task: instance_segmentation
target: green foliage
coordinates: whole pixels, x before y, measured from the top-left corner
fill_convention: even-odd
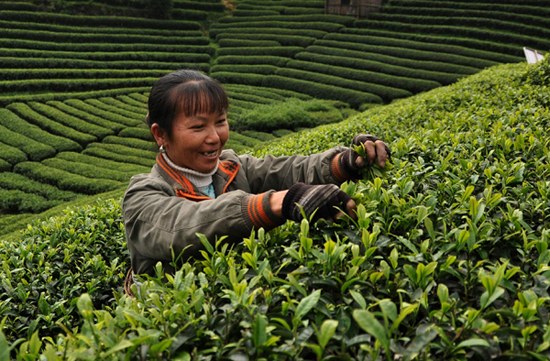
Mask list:
[[[49,133],[35,125],[26,121],[8,109],[2,108],[0,111],[0,123],[6,128],[12,131],[12,132],[22,134],[36,142],[51,146],[53,148],[57,151],[74,150],[80,150],[81,148],[79,144],[65,137],[59,136]],[[44,149],[44,153],[40,153],[37,157],[31,157],[32,160],[37,160],[41,159],[51,151]]]
[[[162,19],[169,19],[171,16],[173,5],[173,0],[149,0],[148,5],[148,9],[150,12],[152,17]]]
[[[385,103],[395,99],[407,97],[413,94],[405,89],[400,89],[398,84],[388,85],[383,85],[373,82],[363,81],[360,76],[356,77],[352,76],[353,72],[346,69],[333,67],[306,62],[297,61],[293,61],[288,63],[286,68],[278,70],[276,74],[293,79],[300,79],[334,87],[334,93],[337,94],[340,89],[345,90],[350,89],[369,94],[374,98],[382,99]],[[316,72],[328,68],[333,68],[329,71],[325,70],[322,75]]]
[[[22,118],[53,134],[58,136],[67,138],[83,146],[89,143],[96,141],[98,138],[91,134],[84,133],[58,122],[54,119],[43,115],[35,111],[25,103],[13,103],[8,106],[8,109],[12,111]]]
[[[548,49],[547,10],[541,1],[522,2],[521,9],[511,0],[495,4],[476,2],[391,1],[389,10],[363,20],[323,15],[323,0],[239,1],[238,11],[208,29],[221,46],[217,54],[202,31],[209,25],[183,19],[205,19],[204,11],[223,11],[221,2],[173,0],[173,21],[42,13],[28,3],[0,4],[3,35],[0,43],[10,54],[0,60],[6,75],[0,104],[21,103],[0,110],[3,158],[0,163],[1,212],[33,210],[86,194],[125,186],[122,173],[147,170],[154,161],[153,145],[143,125],[148,79],[138,74],[157,74],[185,66],[201,69],[230,82],[235,120],[256,106],[288,119],[327,121],[327,113],[339,120],[349,109],[308,100],[312,97],[340,100],[366,112],[340,123],[286,137],[266,146],[270,137],[255,130],[231,137],[243,152],[259,146],[255,154],[307,154],[345,143],[360,131],[376,134],[391,144],[394,163],[382,173],[371,167],[362,181],[341,186],[357,201],[357,220],[344,219],[336,223],[289,223],[267,234],[259,230],[232,248],[220,240],[204,240],[203,257],[186,264],[173,276],[145,278],[135,298],[123,297],[120,289],[128,263],[119,203],[111,200],[33,224],[19,235],[0,242],[0,359],[198,359],[390,360],[395,359],[546,359],[550,358],[549,297],[549,138],[548,58],[539,65],[495,68],[454,86],[386,106],[369,107],[410,94],[386,88],[392,86],[418,93],[458,79],[497,62],[522,60],[518,43]],[[322,104],[291,115],[284,109],[286,96],[303,105]],[[110,6],[146,6],[149,0],[102,0]],[[385,85],[376,91],[358,91],[359,81]],[[18,217],[2,217],[2,231],[22,221]],[[21,162],[12,174],[12,161],[27,157],[35,162]],[[255,114],[254,126],[272,125]],[[101,167],[111,179],[93,178]],[[45,69],[53,69],[47,81],[38,81]],[[271,134],[278,136],[293,132],[278,127]],[[495,6],[503,18],[494,13],[484,17]],[[119,78],[132,74],[125,83]]]
[[[546,55],[543,60],[535,65],[530,67],[523,78],[526,82],[533,85],[537,85],[549,87],[550,85],[550,56]]]
[[[289,222],[269,233],[259,230],[232,247],[222,238],[209,240],[202,236],[202,256],[185,264],[175,274],[164,276],[159,264],[156,277],[139,277],[140,287],[133,285],[134,298],[120,295],[122,278],[123,229],[117,201],[78,211],[61,222],[57,218],[32,227],[17,245],[18,257],[4,258],[3,286],[12,293],[0,305],[0,318],[7,315],[0,339],[18,359],[60,358],[81,359],[294,359],[298,360],[487,359],[547,359],[550,355],[549,304],[550,221],[548,172],[549,138],[546,131],[550,117],[543,86],[522,83],[531,66],[521,65],[495,67],[451,86],[370,110],[336,125],[326,125],[280,139],[258,150],[256,154],[305,154],[348,142],[356,133],[368,131],[389,142],[394,162],[384,175],[341,186],[357,203],[357,219],[346,218],[334,223]],[[97,264],[96,254],[117,262],[105,281],[105,265],[93,270],[88,279],[106,287],[89,292],[80,281],[74,293],[52,297],[43,276],[14,284],[13,277],[28,276],[22,261],[48,265],[37,254],[49,260],[51,243],[76,250],[56,252],[55,256]],[[23,297],[33,300],[12,312],[12,301]],[[80,267],[70,264],[59,273],[70,275]],[[62,262],[39,273],[47,275],[66,264]],[[59,323],[67,329],[59,335],[51,334]],[[18,315],[41,315],[35,323]],[[59,295],[72,287],[54,287]],[[14,243],[2,243],[2,247],[14,248]]]
[[[246,130],[253,130],[267,132],[282,128],[286,129],[295,130],[299,128],[311,128],[322,124],[333,123],[342,120],[344,117],[341,111],[336,107],[338,103],[320,100],[302,100],[294,98],[290,98],[285,101],[259,105],[249,110],[246,110],[240,113],[237,119],[234,119],[234,128],[239,131]]]
[[[150,19],[146,19],[137,17],[109,16],[93,16],[65,14],[61,13],[43,11],[39,12],[25,11],[3,11],[0,19],[8,19],[14,21],[20,21],[34,23],[50,23],[76,26],[107,27],[124,27],[141,29],[142,28],[150,28],[176,30],[200,30],[200,23],[193,21],[174,21]]]
[[[120,219],[120,204],[112,199],[76,209],[67,209],[64,215],[32,224],[21,234],[19,242],[0,241],[0,258],[2,266],[0,290],[0,317],[3,321],[2,331],[7,339],[13,341],[19,338],[29,338],[37,332],[44,337],[49,336],[53,337],[64,330],[70,329],[79,318],[77,310],[76,297],[83,293],[89,293],[95,307],[106,308],[115,302],[113,291],[121,287],[127,267],[128,258],[123,229]]]
[[[348,89],[325,84],[311,80],[297,79],[291,77],[291,70],[287,70],[285,76],[275,75],[268,76],[263,80],[262,85],[268,87],[289,89],[310,95],[312,97],[322,99],[345,101],[352,107],[357,108],[366,103],[381,104],[383,100],[378,96],[374,94],[353,89]],[[313,74],[309,74],[310,79],[314,78]]]
[[[241,41],[251,40],[258,41],[276,41],[278,44],[288,46],[300,46],[305,47],[312,44],[316,37],[308,36],[285,35],[279,34],[229,34],[221,33],[216,36],[216,39],[222,46],[224,41],[234,41],[232,42]]]
[[[55,149],[50,146],[36,141],[28,137],[23,134],[16,132],[5,127],[0,125],[0,139],[2,139],[2,142],[6,144],[17,148],[26,154],[27,158],[31,160],[40,160],[55,154]]]
[[[447,85],[456,81],[460,74],[455,74],[434,69],[421,69],[417,68],[411,69],[406,62],[398,61],[381,55],[371,54],[365,54],[361,52],[324,47],[309,47],[307,51],[297,54],[296,58],[301,60],[322,62],[324,64],[351,69],[365,69],[365,71],[377,72],[381,78],[384,74],[385,78],[394,80],[396,84],[407,84],[406,89],[410,86],[406,78],[415,79],[413,87],[425,87],[427,83],[429,88],[433,87],[433,82],[440,83],[440,85]],[[430,64],[435,68],[441,64]],[[387,62],[398,62],[395,65]],[[402,79],[395,79],[394,76]],[[428,90],[427,87],[421,90]]]
[[[0,208],[3,212],[18,213],[33,213],[43,211],[69,200],[76,198],[77,194],[71,192],[63,191],[51,185],[38,182],[16,173],[6,172],[0,173],[0,193],[2,193],[0,204]]]
[[[14,172],[19,173],[36,181],[41,182],[55,186],[62,190],[67,191],[84,194],[96,194],[113,190],[121,186],[121,182],[115,180],[100,178],[93,178],[73,173],[69,171],[51,167],[45,164],[36,162],[20,162],[14,168]]]
[[[17,148],[3,143],[0,143],[0,159],[2,159],[11,164],[14,165],[20,162],[28,160],[27,159],[26,154]]]
[[[303,49],[301,47],[291,46],[272,46],[270,47],[250,47],[228,48],[223,48],[218,50],[218,55],[223,56],[273,56],[286,57],[286,58],[294,56],[297,53]]]

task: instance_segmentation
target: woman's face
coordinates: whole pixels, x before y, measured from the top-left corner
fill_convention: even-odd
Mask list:
[[[157,124],[153,124],[151,129],[159,146],[163,145],[167,155],[176,165],[194,170],[203,173],[207,173],[212,171],[217,166],[219,157],[223,148],[229,137],[229,128],[226,113],[219,114],[211,113],[200,113],[190,117],[182,113],[174,119],[172,136],[168,138],[166,133],[159,128]]]

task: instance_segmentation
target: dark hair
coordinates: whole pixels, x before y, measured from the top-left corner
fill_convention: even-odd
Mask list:
[[[173,72],[163,76],[154,83],[149,94],[148,105],[148,113],[146,119],[147,124],[150,128],[152,124],[157,123],[171,138],[173,121],[178,114],[182,113],[189,117],[201,113],[212,113],[221,114],[228,111],[228,97],[220,83],[201,72],[194,70],[185,69]]]

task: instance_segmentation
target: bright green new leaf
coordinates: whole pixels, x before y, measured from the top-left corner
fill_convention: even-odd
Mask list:
[[[391,332],[396,331],[399,326],[404,319],[410,314],[417,311],[420,305],[419,303],[413,303],[415,304],[410,304],[403,307],[402,308],[399,314],[393,323],[392,327],[391,328]]]
[[[480,304],[482,308],[482,309],[487,307],[497,299],[504,294],[504,289],[500,287],[497,287],[492,294],[489,294],[487,290],[481,295],[480,300]]]
[[[3,332],[2,332],[0,327],[0,361],[9,361],[10,359],[10,348],[8,347],[8,343]],[[3,326],[3,322],[2,324],[1,325]]]
[[[298,320],[301,320],[310,310],[316,306],[320,298],[321,292],[320,290],[316,290],[311,294],[302,299],[298,305],[295,312],[294,318]]]
[[[89,294],[83,294],[78,298],[77,303],[77,305],[78,309],[82,315],[85,319],[90,319],[92,316],[93,308],[93,304],[91,298]]]
[[[378,321],[373,313],[367,310],[353,310],[353,317],[358,324],[362,329],[376,338],[382,345],[385,349],[389,349],[389,338],[386,330],[382,324]]]
[[[191,355],[187,352],[185,351],[180,353],[171,359],[173,360],[171,361],[190,361],[191,359]]]
[[[480,347],[490,347],[490,344],[485,339],[477,338],[473,338],[460,342],[452,351],[456,351],[463,348]]]
[[[389,299],[384,299],[380,301],[379,302],[379,306],[385,319],[388,320],[394,321],[396,319],[397,315],[397,306]]]
[[[266,317],[260,314],[256,314],[256,316],[253,323],[252,336],[255,347],[258,347],[264,345],[267,339],[267,330],[266,332],[267,322]]]
[[[131,340],[123,339],[117,344],[109,349],[104,355],[106,356],[111,355],[115,353],[123,350],[133,346],[133,342],[129,341]]]
[[[329,341],[334,335],[336,331],[337,325],[338,327],[338,321],[334,320],[325,320],[322,324],[318,334],[318,342],[322,349],[326,349],[325,348]]]
[[[365,299],[359,292],[352,290],[350,290],[350,294],[352,297],[358,304],[362,309],[365,309],[367,306],[366,300]]]

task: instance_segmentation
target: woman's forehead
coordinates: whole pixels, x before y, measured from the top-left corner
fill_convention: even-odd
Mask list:
[[[192,87],[193,89],[188,88],[183,91],[175,91],[173,100],[175,101],[176,108],[178,113],[183,113],[190,116],[192,115],[212,113],[221,114],[225,112],[227,107],[227,101],[225,95],[207,88],[200,88]]]

